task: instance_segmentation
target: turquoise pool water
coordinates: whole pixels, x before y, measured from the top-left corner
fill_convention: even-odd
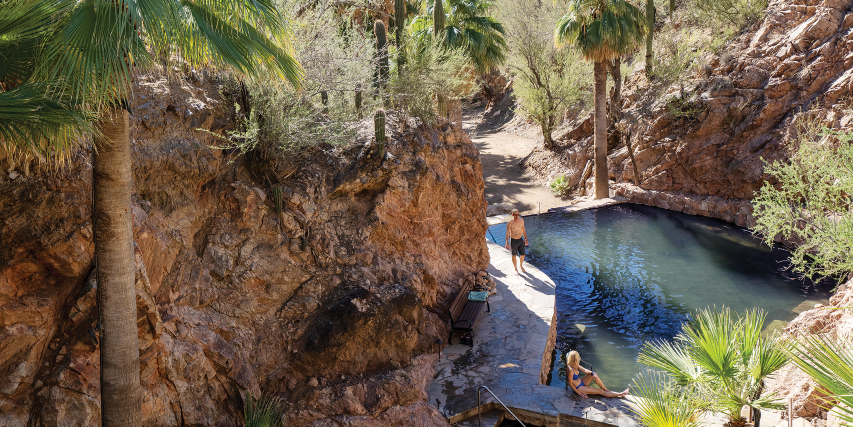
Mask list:
[[[634,377],[644,368],[635,361],[643,342],[655,339],[670,339],[679,332],[681,323],[696,309],[712,306],[726,306],[740,312],[749,307],[759,307],[767,311],[767,328],[781,328],[802,311],[828,299],[832,286],[792,279],[786,272],[786,251],[769,247],[745,230],[730,223],[641,205],[623,204],[599,209],[570,213],[558,213],[524,218],[530,241],[527,260],[549,275],[557,285],[556,304],[558,315],[557,352],[577,349],[585,362],[591,363],[610,389],[629,387]],[[550,385],[565,387],[564,364],[556,356]],[[506,235],[506,223],[490,227],[488,237],[503,243]]]

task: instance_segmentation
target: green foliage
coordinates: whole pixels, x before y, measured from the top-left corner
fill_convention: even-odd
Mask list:
[[[410,27],[420,52],[430,44],[436,32],[441,32],[444,45],[449,48],[462,50],[469,60],[469,66],[478,74],[483,75],[504,63],[506,59],[507,45],[504,38],[505,30],[502,24],[488,14],[495,3],[485,0],[446,0],[449,9],[445,12],[442,0],[428,5],[422,13],[414,18]]]
[[[385,128],[386,122],[386,113],[380,109],[375,112],[374,117],[374,125],[375,137],[377,144],[377,158],[381,160],[385,156],[386,138]]]
[[[389,87],[392,106],[400,109],[407,114],[418,118],[425,122],[433,122],[437,117],[432,101],[437,97],[442,97],[446,99],[460,98],[468,95],[465,84],[469,76],[465,71],[468,61],[466,54],[460,49],[447,48],[439,42],[432,41],[425,47],[417,47],[419,54],[411,57],[401,74],[396,78],[391,80]],[[417,41],[408,39],[414,49]]]
[[[77,1],[68,0],[41,1],[37,0],[12,0],[4,3],[0,10],[0,58],[4,58],[0,66],[0,144],[5,144],[5,154],[29,156],[33,154],[42,161],[63,160],[79,136],[92,131],[90,123],[92,115],[81,109],[81,100],[72,99],[67,92],[66,82],[60,78],[44,78],[35,74],[33,64],[44,62],[46,54],[44,45],[52,42]]]
[[[550,190],[557,194],[565,194],[570,188],[568,180],[564,175],[560,175],[552,181],[549,185]]]
[[[555,31],[555,41],[557,45],[568,44],[578,49],[586,60],[596,62],[609,61],[635,49],[647,31],[645,16],[638,8],[626,0],[570,0],[568,12],[557,24]]]
[[[686,8],[699,22],[714,23],[725,25],[732,25],[737,28],[741,28],[746,24],[757,21],[763,16],[768,4],[768,0],[690,0],[686,2]]]
[[[510,72],[514,75],[513,92],[520,101],[518,112],[536,122],[540,127],[548,145],[551,132],[559,124],[559,120],[568,109],[578,114],[589,103],[592,83],[592,70],[590,65],[582,59],[577,51],[572,49],[557,49],[554,45],[551,30],[561,15],[560,7],[547,3],[540,4],[535,0],[518,0],[502,5],[500,19],[508,24],[507,39],[510,45],[508,64]]]
[[[237,131],[229,133],[218,147],[236,149],[242,153],[253,152],[265,156],[282,157],[293,151],[309,145],[342,145],[353,141],[364,108],[369,108],[382,101],[361,97],[364,90],[371,87],[378,65],[374,35],[349,25],[349,18],[338,16],[334,9],[329,7],[317,7],[304,10],[294,28],[292,50],[306,72],[300,89],[275,83],[275,76],[270,74],[242,81],[232,78],[225,78],[221,85],[224,97],[233,105],[239,105],[235,113],[238,124]],[[295,1],[282,5],[284,14],[295,15],[303,5]],[[323,92],[327,92],[326,103],[321,102]]]
[[[702,52],[701,48],[705,40],[693,30],[687,28],[675,29],[670,27],[658,33],[654,45],[654,53],[652,61],[653,67],[653,78],[658,82],[662,83],[662,87],[667,87],[674,83],[679,84],[683,88],[685,82],[693,67],[697,66],[697,59]]]
[[[790,349],[793,362],[802,370],[815,380],[828,395],[821,403],[823,407],[828,409],[834,404],[838,408],[839,416],[849,425],[853,425],[853,349],[853,338],[837,335],[808,335],[798,339]]]
[[[784,407],[770,396],[760,396],[764,390],[764,381],[787,363],[788,359],[779,336],[761,335],[766,313],[758,309],[748,310],[744,314],[734,316],[725,308],[719,311],[710,309],[700,310],[689,323],[682,325],[682,331],[672,343],[661,341],[646,343],[641,351],[637,361],[663,371],[675,385],[698,394],[708,401],[710,409],[723,413],[733,421],[742,421],[740,413],[743,406],[759,409],[779,409]]]
[[[286,427],[286,423],[283,420],[283,403],[278,399],[263,395],[256,399],[247,393],[246,396],[244,412],[244,423],[245,427]]]
[[[640,424],[646,427],[700,427],[702,413],[709,407],[699,394],[697,390],[678,385],[672,379],[660,374],[643,375],[636,379],[632,392],[638,398],[630,400],[628,404],[630,408],[636,415]]]
[[[777,161],[766,165],[765,171],[777,184],[766,184],[760,188],[754,201],[756,225],[753,229],[760,233],[769,244],[778,236],[799,243],[791,252],[790,258],[795,271],[812,278],[833,277],[842,277],[853,270],[853,218],[851,211],[853,190],[853,131],[832,131],[825,128],[819,120],[806,113],[796,126],[799,134],[794,144],[796,148],[788,162]]]
[[[283,211],[283,190],[281,186],[275,185],[277,186],[273,186],[273,190],[272,192],[274,205],[275,207],[276,213],[280,215]]]

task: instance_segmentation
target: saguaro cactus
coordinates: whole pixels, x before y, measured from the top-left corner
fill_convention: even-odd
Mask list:
[[[323,106],[322,110],[323,114],[328,114],[328,100],[329,102],[328,95],[328,91],[324,90],[320,92],[320,93]]]
[[[434,24],[434,33],[435,37],[444,39],[445,25],[445,14],[443,8],[443,0],[435,0],[433,20]]]
[[[355,108],[358,113],[359,118],[361,118],[362,100],[363,102],[362,95],[362,88],[361,84],[357,84],[355,88]]]
[[[406,61],[404,44],[405,24],[407,15],[406,10],[406,0],[395,0],[395,21],[397,54],[397,64],[398,74],[402,74],[402,69]]]
[[[374,116],[375,132],[375,136],[377,144],[377,155],[380,160],[384,158],[385,152],[386,137],[385,132],[385,128],[386,114],[384,110],[380,109],[375,112]]]
[[[374,27],[374,31],[376,38],[376,48],[378,59],[377,78],[378,76],[377,88],[383,88],[388,79],[389,69],[388,56],[387,35],[385,25],[381,20],[377,20]]]

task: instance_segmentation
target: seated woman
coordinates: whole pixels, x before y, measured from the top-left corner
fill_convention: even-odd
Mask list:
[[[567,376],[572,375],[568,382],[573,390],[582,398],[586,398],[591,394],[599,394],[605,397],[610,397],[623,398],[629,393],[628,389],[621,392],[613,392],[607,389],[596,373],[588,370],[580,366],[580,356],[578,352],[573,350],[568,353],[566,370]],[[590,386],[593,381],[601,388],[599,389]],[[586,375],[581,378],[584,373]]]

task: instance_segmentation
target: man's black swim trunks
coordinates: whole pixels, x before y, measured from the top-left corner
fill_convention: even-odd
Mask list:
[[[511,239],[511,245],[510,243],[511,252],[513,256],[518,256],[518,255],[522,256],[526,255],[525,250],[524,239],[521,238],[517,239]]]

